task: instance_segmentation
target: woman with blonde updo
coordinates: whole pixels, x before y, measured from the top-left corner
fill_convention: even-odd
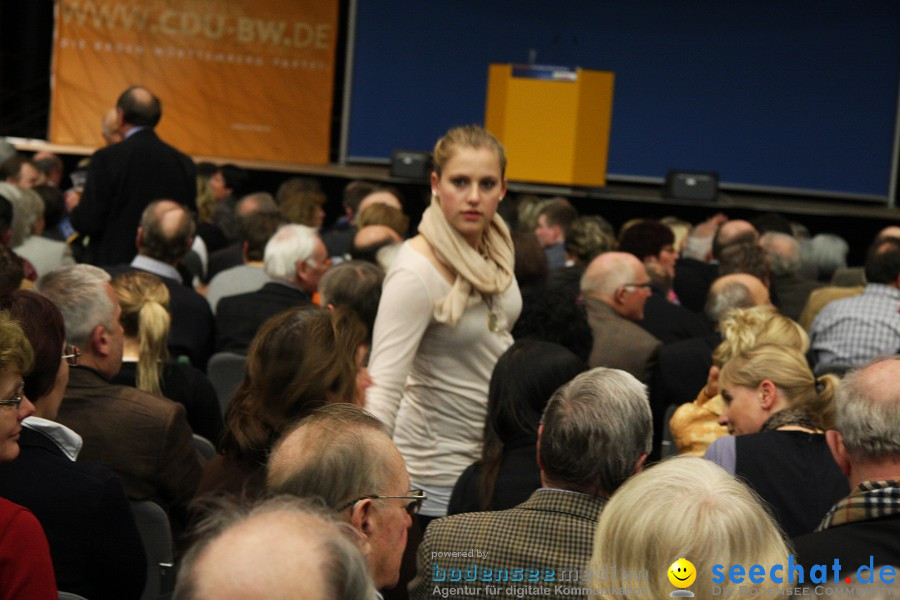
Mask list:
[[[370,371],[373,382],[366,399],[366,408],[386,424],[406,461],[413,486],[427,491],[428,498],[420,513],[426,517],[444,517],[454,483],[465,468],[480,457],[483,428],[487,412],[489,378],[498,359],[513,342],[511,331],[523,305],[514,274],[514,250],[509,230],[496,211],[507,190],[505,149],[491,133],[477,125],[452,129],[435,145],[430,205],[423,214],[417,236],[403,244],[387,274],[375,324]]]
[[[771,507],[777,520],[791,537],[811,532],[834,503],[849,494],[847,482],[834,460],[825,440],[824,431],[834,426],[834,398],[839,381],[834,375],[814,376],[803,354],[792,348],[771,344],[765,344],[740,353],[725,364],[719,376],[719,387],[725,406],[718,423],[727,426],[730,436],[718,439],[708,448],[705,457],[746,481]]]
[[[169,361],[167,342],[171,319],[168,309],[170,297],[168,288],[156,275],[135,271],[119,275],[111,281],[122,311],[120,320],[125,333],[122,368],[112,382],[133,387],[150,393],[168,398],[185,406],[187,419],[193,431],[215,443],[221,435],[223,420],[215,390],[206,376],[199,370],[189,365]]]
[[[695,401],[681,405],[674,413],[669,424],[677,451],[681,454],[702,456],[711,442],[729,433],[727,429],[717,421],[725,408],[718,390],[719,373],[723,365],[736,355],[757,345],[769,343],[787,346],[805,354],[809,347],[809,339],[804,329],[796,322],[778,313],[774,307],[767,305],[734,310],[721,319],[719,325],[722,340],[713,353],[707,384],[699,393]]]

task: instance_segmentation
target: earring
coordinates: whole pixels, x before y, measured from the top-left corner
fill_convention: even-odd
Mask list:
[[[499,202],[500,201],[502,202],[504,198],[504,196],[500,196],[499,198]]]

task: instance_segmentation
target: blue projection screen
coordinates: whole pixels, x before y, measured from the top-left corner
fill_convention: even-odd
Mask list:
[[[483,122],[488,68],[490,63],[540,63],[616,72],[608,171],[611,176],[662,178],[668,169],[718,171],[722,182],[766,188],[819,191],[884,200],[889,192],[900,83],[900,3],[896,0],[747,0],[742,1],[600,0],[391,0],[357,0],[346,154],[351,161],[388,159],[394,149],[429,150],[437,137],[454,125]]]

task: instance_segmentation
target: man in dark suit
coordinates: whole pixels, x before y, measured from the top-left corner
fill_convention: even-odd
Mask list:
[[[245,353],[261,325],[269,318],[286,309],[310,303],[320,280],[330,264],[326,247],[313,228],[303,225],[285,225],[279,229],[266,246],[264,259],[266,272],[273,280],[256,291],[222,298],[218,304],[216,314],[216,351],[228,351]]]
[[[214,320],[208,301],[185,283],[176,267],[191,247],[196,226],[185,207],[171,200],[158,200],[149,204],[143,212],[137,232],[136,243],[138,254],[129,264],[105,268],[110,274],[115,275],[134,270],[148,272],[158,276],[168,288],[170,295],[169,311],[172,317],[168,340],[169,353],[174,357],[187,356],[194,367],[204,370],[212,351]]]
[[[135,255],[134,236],[143,210],[151,201],[162,198],[170,198],[192,209],[196,208],[196,185],[194,164],[190,158],[158,138],[154,130],[161,117],[161,103],[147,88],[133,85],[121,94],[117,103],[118,128],[125,140],[97,151],[91,159],[83,195],[71,214],[72,225],[83,235],[89,237],[85,255],[86,262],[98,265],[111,265],[129,262]]]
[[[185,505],[193,495],[202,471],[183,406],[169,400],[129,387],[109,384],[109,379],[120,370],[125,334],[120,323],[121,309],[109,281],[109,274],[96,267],[80,264],[53,271],[36,281],[35,290],[56,304],[63,316],[67,341],[80,351],[80,364],[71,368],[68,383],[57,421],[79,433],[84,438],[79,460],[99,462],[109,467],[121,478],[126,493],[131,500],[152,500],[168,510],[176,525],[183,518]]]
[[[517,598],[544,598],[550,595],[537,590],[563,583],[577,571],[582,571],[590,558],[597,521],[608,497],[633,474],[641,470],[651,446],[652,433],[651,416],[645,387],[632,376],[617,369],[597,368],[579,375],[556,392],[547,405],[538,434],[538,460],[543,487],[517,507],[502,511],[458,514],[440,519],[429,525],[419,548],[418,573],[410,585],[410,599],[421,600],[437,595],[436,589],[456,588],[454,597],[481,598],[492,595],[487,586],[504,588],[518,586]],[[516,583],[513,574],[516,570],[537,576]],[[465,578],[476,570],[475,582]],[[580,574],[567,581],[580,582]],[[519,595],[525,586],[532,588]]]
[[[900,356],[895,355],[874,362],[845,376],[837,393],[835,405],[835,429],[826,432],[826,440],[836,462],[848,479],[852,490],[850,495],[836,504],[826,516],[815,532],[793,539],[799,563],[809,569],[814,565],[831,565],[838,559],[842,569],[840,577],[858,575],[860,566],[867,566],[860,574],[878,581],[879,566],[900,565],[900,468],[900,439],[897,415],[900,411],[900,393],[896,384],[900,379]],[[874,566],[874,572],[866,572]]]

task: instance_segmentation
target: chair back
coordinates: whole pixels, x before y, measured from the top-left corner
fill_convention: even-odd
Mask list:
[[[243,380],[246,361],[246,356],[238,353],[225,351],[214,354],[210,359],[207,366],[207,375],[216,391],[223,416],[232,396],[239,385]]]
[[[169,519],[162,507],[151,501],[130,501],[131,507],[139,533],[143,542],[147,561],[147,575],[146,586],[140,600],[164,600],[170,598],[174,589],[175,578],[173,541]]]

